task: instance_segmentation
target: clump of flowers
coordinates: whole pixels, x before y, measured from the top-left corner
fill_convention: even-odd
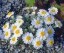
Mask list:
[[[54,7],[49,8],[48,10],[42,9],[37,10],[37,7],[25,7],[24,9],[23,7],[23,12],[24,12],[22,16],[20,15],[14,15],[14,13],[13,12],[9,12],[6,16],[6,17],[10,18],[10,21],[5,23],[2,28],[3,30],[4,36],[6,37],[3,37],[7,40],[10,40],[10,44],[14,44],[18,43],[19,39],[20,38],[21,38],[20,42],[24,42],[24,44],[25,44],[34,45],[32,46],[36,49],[39,49],[43,47],[44,45],[44,41],[46,44],[45,45],[48,47],[52,47],[54,43],[54,37],[53,39],[54,35],[54,32],[55,34],[54,28],[58,27],[61,28],[62,27],[62,23],[57,19],[56,19],[54,15],[56,15],[58,13],[58,9]]]

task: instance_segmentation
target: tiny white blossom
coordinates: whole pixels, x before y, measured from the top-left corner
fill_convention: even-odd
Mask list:
[[[58,9],[54,7],[52,7],[48,9],[50,14],[52,15],[56,15],[58,13]]]

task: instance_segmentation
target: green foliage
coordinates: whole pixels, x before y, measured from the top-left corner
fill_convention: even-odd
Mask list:
[[[57,4],[53,4],[51,5],[59,9],[62,8],[60,5]]]
[[[25,0],[26,4],[29,6],[33,6],[35,1],[36,0]]]
[[[46,2],[48,2],[48,0],[43,0]]]

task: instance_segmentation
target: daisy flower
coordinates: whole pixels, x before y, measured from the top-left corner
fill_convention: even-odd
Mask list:
[[[42,25],[43,21],[42,21],[38,19],[36,19],[34,18],[31,23],[33,27],[34,26],[36,28],[40,28]]]
[[[6,31],[9,27],[9,23],[8,22],[4,24],[2,28],[3,28],[3,31]]]
[[[52,47],[54,43],[54,39],[52,38],[48,38],[46,41],[47,48],[48,47]]]
[[[21,19],[16,19],[16,24],[19,26],[23,24],[25,22]]]
[[[22,16],[18,15],[17,14],[17,19],[22,19]]]
[[[10,44],[16,44],[17,42],[17,36],[16,38],[14,34],[10,39]]]
[[[42,43],[43,45],[43,41],[38,38],[35,38],[32,43],[34,48],[37,49],[39,49],[43,47]]]
[[[14,31],[14,33],[16,37],[20,37],[23,33],[23,32],[22,28],[16,28]]]
[[[4,38],[8,40],[11,35],[10,29],[6,29],[8,30],[4,31]]]
[[[54,28],[53,30],[52,26],[47,26],[46,29],[48,33],[48,36],[51,37],[54,35]]]
[[[45,24],[49,24],[47,25],[52,24],[54,23],[54,17],[50,15],[49,15],[45,17],[44,20]]]
[[[6,18],[8,18],[14,14],[14,12],[8,12],[6,16]]]
[[[44,17],[50,14],[46,11],[47,10],[42,9],[41,8],[37,14],[41,16],[45,16]]]
[[[33,34],[28,32],[26,33],[22,36],[22,38],[25,44],[30,44],[33,40]]]
[[[57,27],[61,28],[62,27],[62,23],[58,20],[56,20],[55,23],[55,27]]]
[[[11,25],[11,29],[13,32],[16,28],[20,27],[15,23]]]
[[[48,9],[50,14],[52,15],[56,15],[58,13],[58,9],[54,7],[52,7]]]
[[[44,40],[48,37],[48,34],[46,30],[44,29],[46,28],[41,28],[37,30],[36,35],[38,37]]]

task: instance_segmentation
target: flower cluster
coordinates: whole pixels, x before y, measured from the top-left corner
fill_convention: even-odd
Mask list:
[[[9,11],[14,11],[15,12],[15,14],[20,14],[20,15],[23,13],[21,12],[22,10],[26,5],[24,0],[5,0],[4,2],[3,0],[0,0],[0,23],[1,24],[0,27],[2,27],[4,23],[9,20],[5,18],[6,15]],[[4,20],[3,22],[2,20]],[[1,29],[1,28],[0,29]]]
[[[24,9],[23,7],[23,12],[24,12],[23,16],[19,15],[14,16],[13,14],[15,13],[11,12],[7,12],[9,13],[5,16],[12,19],[10,21],[5,23],[2,28],[3,30],[4,36],[6,37],[3,37],[7,40],[10,40],[10,44],[16,44],[19,38],[19,37],[22,38],[21,42],[22,40],[25,44],[34,45],[32,46],[36,49],[39,49],[43,47],[44,43],[47,43],[45,45],[48,47],[52,47],[54,43],[54,37],[53,39],[54,35],[54,31],[55,33],[54,28],[58,27],[61,28],[62,27],[62,23],[57,19],[56,19],[54,15],[57,14],[58,10],[57,8],[53,7],[49,8],[47,11],[44,9],[39,9],[38,11],[37,7],[25,7]]]

